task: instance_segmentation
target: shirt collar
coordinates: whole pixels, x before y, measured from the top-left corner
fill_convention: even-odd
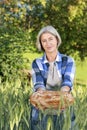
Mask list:
[[[56,56],[55,62],[59,62],[63,59],[61,59],[61,55],[58,51],[57,58]],[[46,57],[46,53],[44,53],[43,59],[42,59],[44,63],[49,63],[49,62]]]

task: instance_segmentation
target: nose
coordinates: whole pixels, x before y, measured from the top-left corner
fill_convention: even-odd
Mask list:
[[[51,44],[49,40],[46,41],[47,45],[50,45]]]

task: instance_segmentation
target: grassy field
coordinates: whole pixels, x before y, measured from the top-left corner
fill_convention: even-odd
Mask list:
[[[86,68],[87,64],[87,59],[83,62],[78,62],[80,63],[76,62],[76,78],[79,79],[80,79],[87,82],[87,66]]]
[[[14,79],[9,82],[8,79],[6,82],[2,83],[0,83],[0,120],[0,130],[30,130],[30,125],[31,117],[30,115],[31,109],[29,101],[29,96],[31,93],[32,88],[29,84],[25,79],[25,74],[23,78],[22,76],[20,79],[20,76],[18,77],[14,80]],[[73,94],[75,98],[75,102],[74,104],[76,119],[77,123],[79,127],[79,130],[87,130],[87,96],[86,89],[87,91],[87,86],[83,87],[83,85],[78,85],[76,84],[74,89]],[[86,75],[87,67],[86,69],[87,61],[86,61],[82,64],[81,64],[78,62],[76,62],[76,78],[83,80],[86,80]],[[29,54],[24,54],[24,57],[29,59],[29,63],[25,66],[30,69],[31,69],[31,66],[32,60],[36,58],[41,56],[41,54],[33,53],[27,53]],[[69,127],[70,117],[70,109],[66,109],[65,114],[66,120],[64,123],[64,130],[67,130],[67,127]],[[51,124],[51,121],[48,120],[48,128]],[[60,112],[59,109],[58,112]],[[49,130],[49,129],[50,128],[46,129]],[[85,121],[84,119],[85,116]]]

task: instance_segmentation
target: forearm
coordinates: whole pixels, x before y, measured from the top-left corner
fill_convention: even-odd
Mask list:
[[[61,91],[68,92],[70,92],[70,87],[68,86],[63,86],[61,89]]]
[[[38,91],[42,91],[46,89],[40,87],[36,90]]]

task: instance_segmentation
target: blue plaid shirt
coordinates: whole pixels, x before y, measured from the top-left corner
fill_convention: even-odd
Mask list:
[[[73,84],[75,73],[75,65],[74,61],[71,57],[63,55],[64,54],[60,54],[58,51],[58,54],[56,58],[55,63],[57,67],[60,80],[62,80],[61,87],[68,86],[70,87],[71,90],[73,86]],[[45,88],[48,74],[49,64],[49,63],[46,58],[46,54],[44,54],[44,56],[40,58],[34,60],[32,64],[32,71],[33,69],[32,78],[34,87],[34,91],[36,91],[38,88],[47,89]],[[39,119],[39,110],[32,106],[32,114],[31,112],[32,120],[34,120],[36,123]],[[65,60],[62,59],[65,58]]]
[[[57,66],[57,70],[59,75],[60,80],[62,81],[61,86],[61,87],[68,86],[70,87],[70,90],[72,90],[73,84],[75,73],[75,65],[74,60],[70,57],[62,54],[58,52],[55,62],[56,66]],[[47,89],[45,88],[48,74],[49,64],[48,60],[46,58],[46,54],[45,54],[40,58],[38,58],[33,61],[32,66],[32,79],[34,87],[34,91],[36,91],[38,88]],[[63,61],[63,57],[67,57],[67,61],[66,62],[64,61]],[[64,62],[66,63],[62,63]],[[63,67],[62,65],[63,64]]]

